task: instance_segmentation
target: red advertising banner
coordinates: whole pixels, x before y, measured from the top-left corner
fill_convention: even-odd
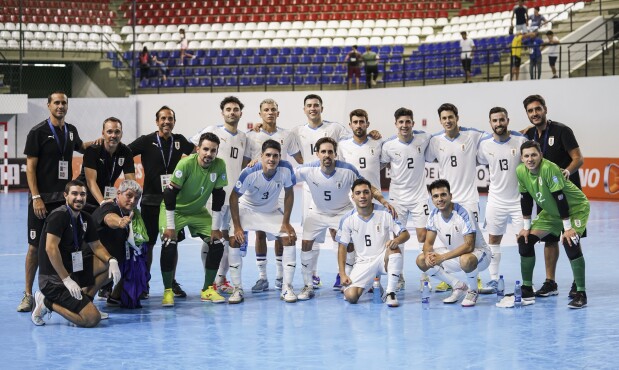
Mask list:
[[[619,200],[619,158],[585,158],[584,164],[579,170],[581,180],[582,190],[589,199],[606,200]]]

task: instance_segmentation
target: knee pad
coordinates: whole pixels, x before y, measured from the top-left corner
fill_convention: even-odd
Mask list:
[[[174,262],[176,258],[177,252],[177,243],[170,243],[166,246],[161,248],[161,254],[160,258],[161,272],[169,272],[174,270]]]
[[[206,258],[205,263],[205,269],[217,270],[218,268],[224,252],[224,246],[221,240],[213,240],[209,245],[209,251]]]
[[[565,240],[563,243],[563,245],[567,256],[570,261],[574,260],[583,256],[580,242],[576,243],[576,244],[573,242],[571,247]]]
[[[534,246],[540,239],[535,235],[528,235],[528,243],[526,243],[524,237],[520,236],[517,240],[519,248],[519,252],[520,256],[525,257],[535,257],[535,253]]]

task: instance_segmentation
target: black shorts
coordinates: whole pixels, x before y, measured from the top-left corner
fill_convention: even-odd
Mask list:
[[[27,222],[28,226],[28,243],[38,249],[40,239],[40,235],[42,231],[45,219],[40,219],[35,216],[33,208],[32,201],[31,199],[28,204],[28,218]],[[52,203],[46,203],[45,206],[48,214],[55,209],[66,203],[64,202],[54,202]]]
[[[512,67],[520,67],[521,63],[521,58],[516,56],[512,56]]]
[[[556,60],[557,62],[558,57],[554,56],[550,56],[548,57],[549,63],[549,64],[552,68],[553,67],[556,65]]]
[[[556,236],[552,234],[549,234],[547,235],[541,239],[542,242],[547,243],[551,243],[553,242],[557,243],[561,241],[561,240],[560,236]],[[580,237],[581,239],[587,237],[587,230],[585,229],[583,233]]]
[[[461,59],[462,66],[465,72],[471,72],[471,61],[473,61],[469,58],[465,58],[467,59]]]
[[[144,222],[147,232],[150,246],[156,244],[159,232],[159,220],[160,206],[154,206],[141,204],[141,210],[142,218]]]
[[[54,283],[50,281],[45,281],[40,288],[40,289],[44,296],[53,303],[57,304],[77,314],[91,302],[90,298],[84,294],[82,294],[82,299],[80,300],[73,298],[67,288],[62,284]],[[93,271],[93,261],[94,255],[86,253],[83,257],[84,268],[83,271],[71,273],[71,278],[81,287],[88,287],[94,285],[95,281]],[[41,279],[39,279],[39,284],[41,284]]]

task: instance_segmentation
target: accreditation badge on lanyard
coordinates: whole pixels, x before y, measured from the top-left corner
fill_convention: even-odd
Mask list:
[[[73,234],[73,242],[75,251],[71,253],[72,263],[72,272],[78,272],[82,271],[84,267],[83,260],[82,252],[80,249],[80,245],[78,237],[77,219],[73,217],[71,209],[67,205],[67,209],[71,221],[71,225]],[[85,231],[86,225],[83,221],[81,215],[79,215],[80,224],[81,224]]]
[[[169,137],[171,141],[170,144],[170,149],[169,149],[167,161],[165,157],[162,144],[160,139],[158,133],[155,133],[159,149],[161,153],[165,171],[165,174],[160,175],[160,179],[162,192],[164,191],[166,187],[170,184],[172,175],[168,173],[168,168],[171,162],[171,159],[174,148],[174,136]],[[179,147],[180,149],[180,145],[176,145]],[[176,143],[179,144],[181,143]]]
[[[58,164],[58,180],[69,180],[69,162],[66,160],[64,160],[64,154],[66,150],[67,143],[72,135],[70,137],[68,130],[67,124],[63,124],[64,132],[64,146],[61,146],[60,140],[53,125],[52,124],[50,119],[48,117],[47,122],[49,127],[57,144],[61,159]]]

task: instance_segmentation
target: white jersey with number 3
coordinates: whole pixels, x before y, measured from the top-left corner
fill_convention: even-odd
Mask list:
[[[380,162],[382,141],[377,140],[367,137],[364,143],[359,144],[352,138],[340,141],[338,145],[338,159],[353,165],[358,169],[359,173],[375,187],[381,190],[380,177]]]
[[[488,200],[500,205],[510,205],[514,203],[519,203],[520,195],[518,191],[518,182],[515,169],[521,161],[520,151],[520,147],[527,139],[521,134],[514,131],[510,131],[510,136],[505,142],[498,142],[491,136],[484,138],[480,143],[477,157],[480,164],[489,164],[490,182]]]
[[[394,219],[387,209],[379,205],[374,204],[374,209],[370,218],[366,220],[361,217],[355,209],[342,218],[336,239],[340,244],[347,245],[352,242],[354,244],[357,257],[357,261],[371,260],[385,251],[387,242],[397,236],[405,229],[398,220]]]
[[[438,161],[440,178],[445,179],[450,182],[451,193],[453,197],[453,202],[468,204],[479,202],[479,196],[476,183],[477,180],[476,159],[479,143],[482,137],[487,135],[485,132],[470,128],[460,127],[460,133],[454,138],[448,138],[443,131],[436,134],[432,135],[426,154],[426,161],[433,162],[436,158]]]
[[[240,197],[239,204],[258,212],[271,212],[275,211],[279,208],[278,201],[279,196],[282,190],[290,188],[296,184],[296,179],[291,164],[286,161],[280,161],[274,175],[270,178],[265,177],[261,163],[258,163],[252,167],[244,169],[234,187],[234,191],[238,193]]]

